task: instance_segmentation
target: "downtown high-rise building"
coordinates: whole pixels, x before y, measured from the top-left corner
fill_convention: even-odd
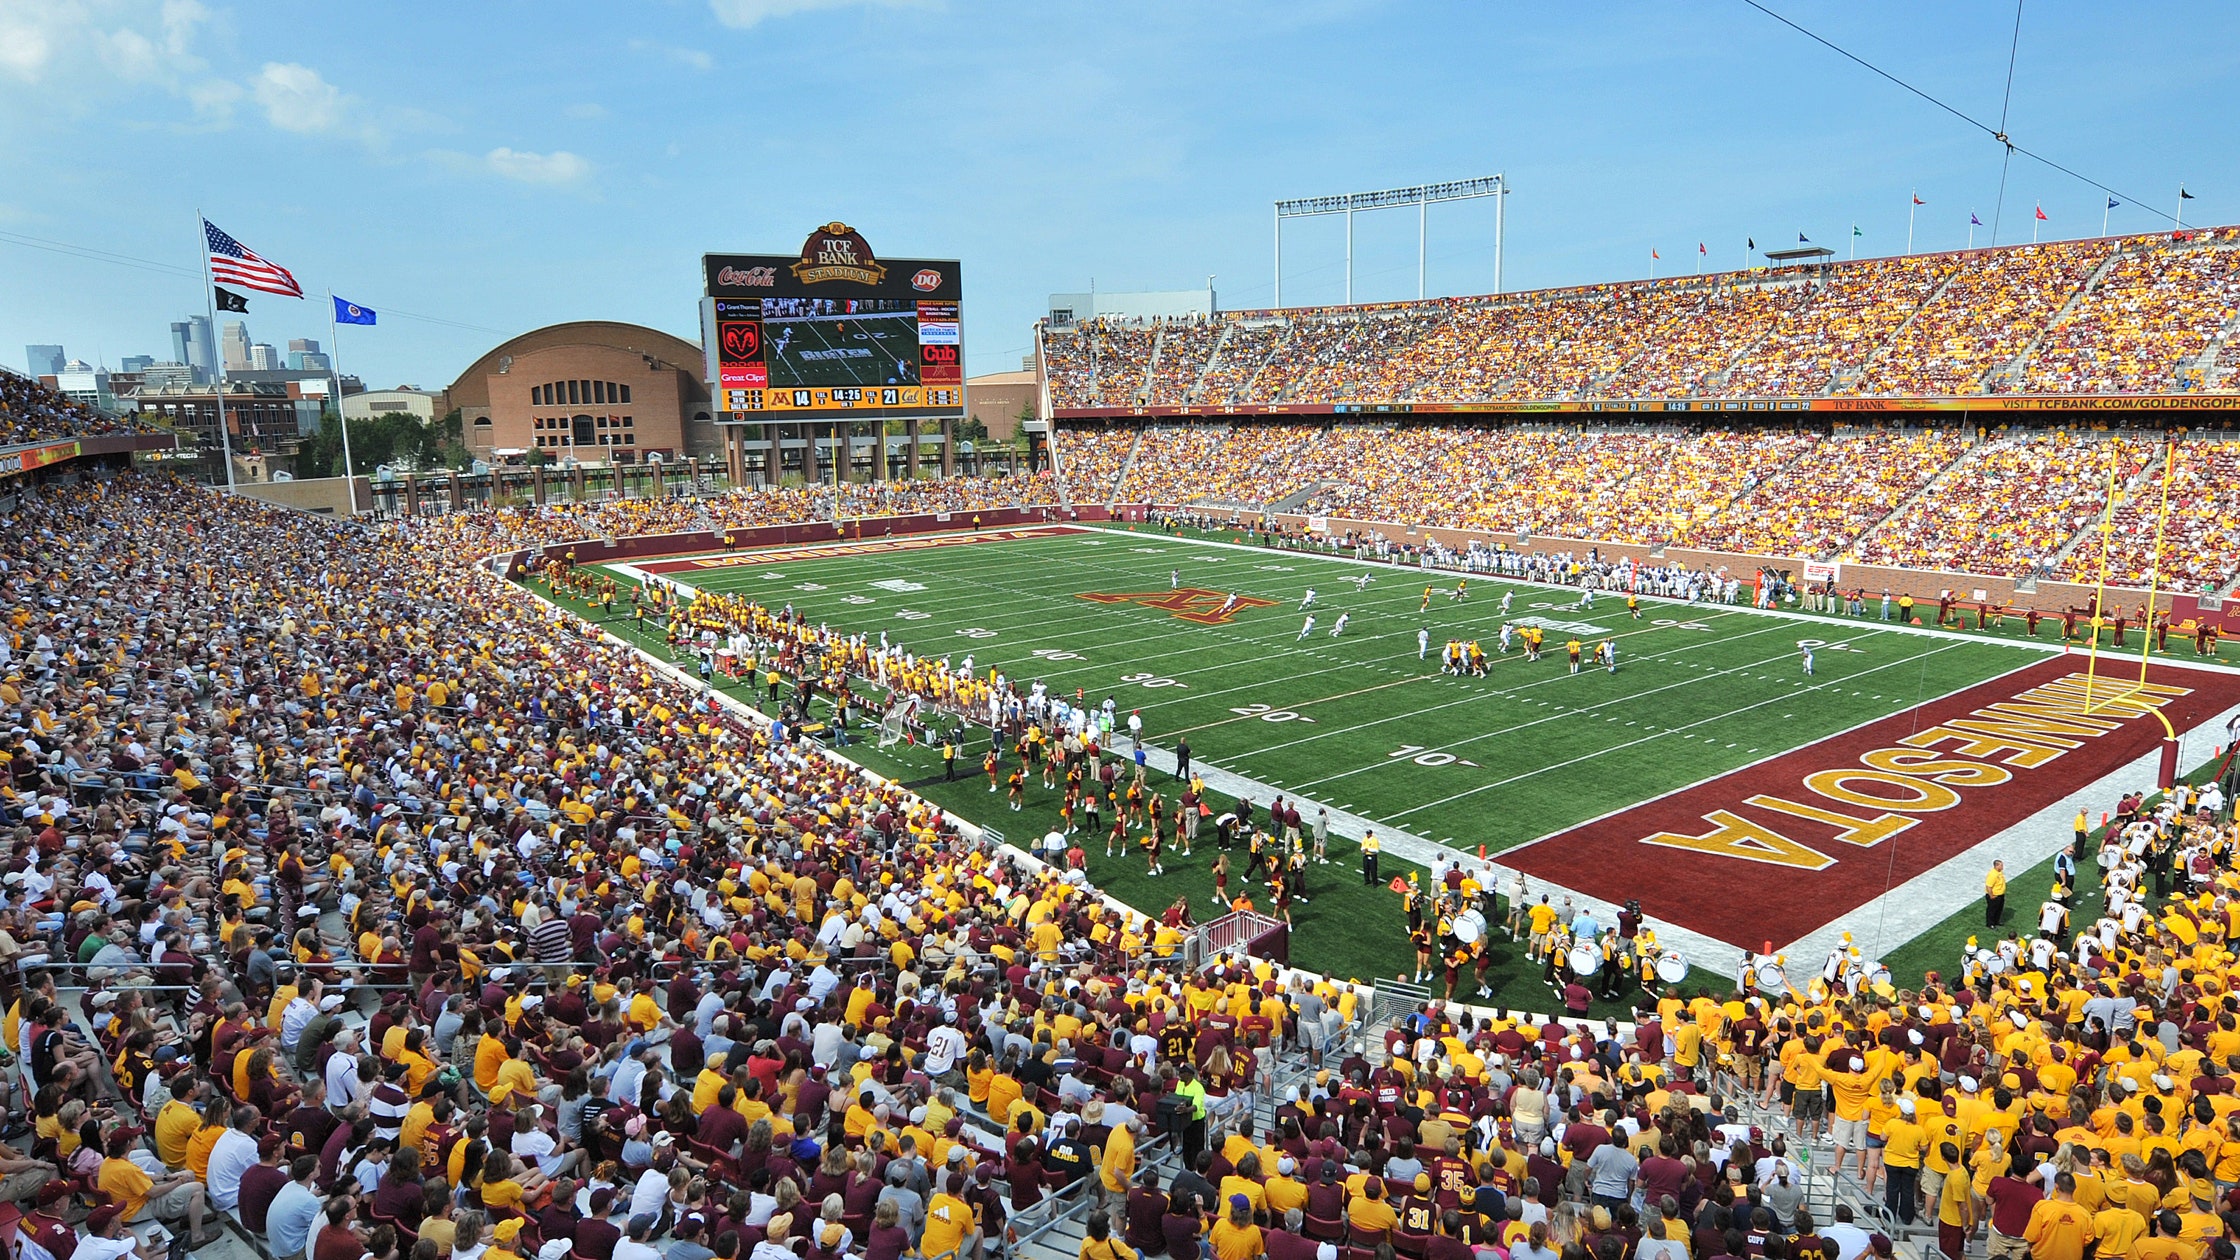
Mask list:
[[[193,384],[214,382],[217,375],[217,361],[210,319],[206,316],[191,316],[170,324],[171,362],[188,366],[193,372]]]
[[[244,321],[226,321],[222,327],[220,342],[222,366],[228,370],[251,368],[249,335]]]
[[[33,377],[57,375],[64,369],[66,358],[63,345],[26,345],[26,359],[28,374]]]

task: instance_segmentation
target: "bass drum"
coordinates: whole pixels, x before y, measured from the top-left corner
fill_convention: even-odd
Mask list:
[[[1786,993],[1787,978],[1785,970],[1780,962],[1768,959],[1757,963],[1752,970],[1752,977],[1757,987],[1762,991],[1770,993]]]
[[[1600,968],[1603,961],[1602,954],[1598,948],[1586,945],[1573,946],[1566,957],[1572,972],[1581,977],[1593,976]]]
[[[1466,915],[1452,922],[1452,934],[1455,939],[1466,945],[1476,944],[1482,935],[1482,929],[1472,915]]]
[[[1667,984],[1679,984],[1685,977],[1689,969],[1686,958],[1675,950],[1667,950],[1660,955],[1655,964],[1655,972],[1659,980]]]

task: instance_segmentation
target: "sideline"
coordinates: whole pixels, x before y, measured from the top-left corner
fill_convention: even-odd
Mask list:
[[[769,717],[747,702],[701,682],[696,677],[533,589],[528,579],[514,580],[485,572],[491,581],[518,592],[555,613],[594,629],[602,640],[634,653],[661,675],[759,725],[770,725]],[[1465,1001],[1442,1001],[1446,1009],[1468,1011],[1478,1022],[1493,1019],[1525,1019],[1574,1027],[1593,1032],[1599,1028],[1615,1039],[1629,1038],[1637,1026],[1634,1021],[1611,1018],[1580,1018],[1539,1010],[1493,1006]],[[1285,985],[1292,976],[1349,986],[1362,998],[1357,1011],[1372,1009],[1380,977],[1342,979],[1327,974],[1270,962],[1275,982]],[[808,754],[843,764],[871,785],[910,791],[907,787],[830,748],[816,744]],[[1109,908],[1149,923],[1156,917],[1127,903],[1089,882],[1081,885]],[[987,829],[943,807],[935,806],[961,832],[978,844],[988,844]],[[1037,872],[1050,870],[1048,864],[1025,848],[1005,837],[1001,842],[1011,851],[1010,858]],[[1428,841],[1416,840],[1428,851],[1444,848]],[[1351,1036],[1368,1031],[1365,1026],[1348,1028]]]

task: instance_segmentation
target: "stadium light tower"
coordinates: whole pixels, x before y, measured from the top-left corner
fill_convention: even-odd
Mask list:
[[[1415,205],[1419,210],[1418,300],[1426,296],[1425,273],[1428,204],[1493,196],[1496,200],[1494,292],[1502,290],[1502,256],[1507,188],[1504,174],[1487,177],[1370,192],[1275,201],[1275,307],[1281,308],[1281,230],[1284,219],[1343,213],[1346,218],[1346,255],[1345,302],[1353,302],[1353,217],[1355,212]]]

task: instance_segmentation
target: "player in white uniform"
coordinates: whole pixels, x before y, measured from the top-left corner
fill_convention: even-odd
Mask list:
[[[1608,673],[1615,674],[1617,667],[1617,650],[1614,640],[1605,640],[1600,646],[1598,653]]]
[[[1592,610],[1594,603],[1594,587],[1583,587],[1579,606],[1584,610]]]
[[[1223,604],[1219,610],[1220,613],[1226,613],[1233,609],[1236,603],[1237,595],[1233,592],[1227,595]]]
[[[1172,569],[1170,572],[1170,589],[1175,589],[1179,587],[1179,569]]]
[[[1505,617],[1510,613],[1514,591],[1505,591],[1501,599],[1499,609],[1500,614]]]
[[[1310,607],[1315,603],[1316,593],[1313,588],[1307,588],[1299,607],[1302,610]]]
[[[1364,591],[1368,585],[1373,583],[1375,579],[1372,574],[1365,572],[1352,579],[1357,591]]]
[[[1810,645],[1800,645],[1802,656],[1803,673],[1807,678],[1815,675],[1815,661],[1813,649]]]
[[[1316,618],[1310,613],[1305,618],[1302,628],[1294,642],[1303,640],[1314,631],[1316,624]]]
[[[1345,628],[1350,618],[1350,612],[1342,612],[1330,631],[1330,637],[1335,638],[1339,637]]]
[[[1427,658],[1430,636],[1428,626],[1420,627],[1417,635],[1419,650],[1419,661]]]
[[[1513,631],[1512,624],[1504,621],[1499,631],[1499,650],[1504,654],[1511,650]]]

